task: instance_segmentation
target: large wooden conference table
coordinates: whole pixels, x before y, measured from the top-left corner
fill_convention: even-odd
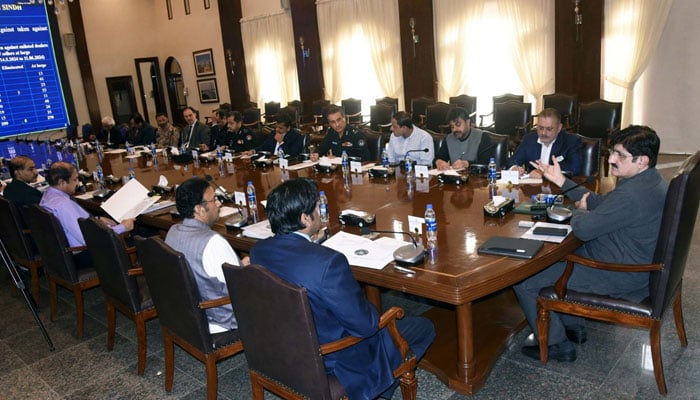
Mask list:
[[[136,167],[136,178],[148,188],[157,183],[159,176],[165,176],[172,185],[194,176],[212,175],[214,181],[230,192],[244,191],[248,181],[253,181],[256,186],[258,201],[265,199],[270,191],[284,180],[310,176],[328,196],[331,218],[329,228],[331,235],[341,230],[359,234],[357,228],[340,226],[336,216],[343,209],[363,210],[377,214],[375,230],[408,231],[407,215],[422,216],[428,203],[432,203],[437,215],[438,231],[438,251],[436,260],[415,267],[416,274],[412,276],[396,272],[390,265],[380,270],[352,266],[356,279],[364,285],[369,299],[381,309],[380,290],[389,289],[429,299],[432,308],[423,315],[434,321],[437,338],[419,365],[434,374],[452,389],[467,394],[474,394],[482,387],[493,365],[503,350],[526,323],[510,286],[538,272],[572,252],[580,245],[580,241],[571,235],[560,244],[547,243],[533,260],[476,254],[478,247],[493,235],[519,237],[526,229],[518,227],[518,220],[529,220],[529,216],[511,213],[502,218],[484,217],[482,206],[490,200],[485,177],[471,176],[467,185],[441,185],[435,177],[408,182],[402,172],[388,179],[352,174],[345,180],[339,170],[331,173],[317,172],[310,168],[293,171],[282,171],[276,166],[256,169],[249,160],[235,160],[233,174],[220,175],[216,162],[180,165],[160,159],[157,169],[141,158],[133,162]],[[180,221],[171,216],[169,208],[138,217],[137,223],[163,230]],[[221,218],[214,228],[224,235],[235,249],[247,253],[256,241],[243,236],[240,230],[227,230]],[[516,204],[543,190],[542,184],[499,187],[499,192],[516,198]],[[128,164],[123,155],[106,155],[102,163],[105,173],[120,176],[126,175]],[[96,160],[93,154],[87,158],[87,168],[94,168]],[[98,209],[93,202],[93,211]]]

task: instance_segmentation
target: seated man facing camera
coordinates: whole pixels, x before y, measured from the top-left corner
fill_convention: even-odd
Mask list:
[[[251,252],[251,262],[264,266],[288,282],[306,288],[320,344],[328,343],[349,335],[365,338],[362,342],[324,357],[324,363],[328,372],[337,378],[350,399],[371,399],[379,396],[390,398],[398,383],[392,372],[401,362],[400,352],[395,346],[386,329],[377,330],[380,316],[376,308],[369,302],[352,274],[346,257],[339,252],[312,242],[310,238],[318,232],[321,226],[316,183],[310,179],[301,178],[285,182],[275,188],[268,196],[266,210],[274,236],[256,243]],[[397,321],[398,328],[419,360],[435,338],[435,333],[431,322],[423,317],[407,317]]]
[[[629,126],[613,138],[613,148],[608,159],[611,174],[619,179],[614,190],[604,195],[597,194],[583,187],[576,188],[576,183],[562,175],[560,164],[552,153],[552,165],[538,160],[530,163],[545,177],[565,191],[572,189],[566,195],[576,202],[576,209],[571,220],[572,232],[585,243],[574,252],[580,256],[614,264],[650,264],[652,260],[660,227],[668,184],[655,168],[660,142],[656,132],[646,126]],[[623,272],[599,270],[575,265],[568,283],[568,289],[602,294],[637,302],[649,296],[649,272]],[[551,313],[548,340],[549,359],[560,361],[575,361],[577,351],[572,344],[586,342],[585,319],[565,314]],[[530,326],[536,334],[537,307],[536,302],[540,289],[554,285],[564,271],[566,262],[562,260],[513,287]],[[539,360],[539,345],[522,347],[522,351],[526,356]]]

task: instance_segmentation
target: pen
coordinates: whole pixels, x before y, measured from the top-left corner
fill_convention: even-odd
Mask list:
[[[397,265],[393,267],[395,271],[401,273],[409,275],[415,275],[415,271],[412,270],[407,268],[402,267]]]

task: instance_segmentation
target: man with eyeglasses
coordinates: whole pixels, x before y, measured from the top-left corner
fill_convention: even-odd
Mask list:
[[[445,137],[436,155],[435,165],[437,169],[442,170],[452,169],[457,170],[467,168],[474,163],[484,165],[488,164],[489,160],[493,155],[493,147],[489,137],[481,130],[471,126],[471,119],[469,113],[466,109],[459,107],[455,107],[449,111],[447,118],[450,126],[451,134]]]
[[[507,166],[512,170],[519,170],[521,175],[529,172],[530,177],[535,178],[542,177],[541,171],[532,168],[529,162],[538,161],[551,165],[553,157],[559,163],[561,170],[574,175],[580,174],[582,165],[581,141],[579,137],[569,133],[562,127],[560,113],[554,108],[544,108],[537,116],[537,124],[536,131],[525,135],[512,157],[507,162]]]
[[[565,195],[575,202],[576,207],[571,222],[573,232],[584,244],[574,252],[580,256],[614,264],[651,264],[660,227],[668,184],[661,176],[655,167],[661,142],[655,131],[645,126],[629,126],[613,138],[613,148],[608,159],[611,174],[618,178],[615,189],[604,195],[592,192],[584,187],[576,187],[575,182],[565,177],[560,164],[552,154],[552,165],[537,160],[529,163],[545,177],[565,191],[572,189]],[[620,272],[599,270],[576,265],[568,283],[567,289],[586,291],[637,302],[649,296],[649,272]],[[587,338],[583,318],[551,312],[548,343],[549,358],[559,361],[575,361],[576,351],[572,343],[584,343]],[[541,288],[552,286],[562,274],[566,262],[559,262],[513,287],[532,330],[536,333],[537,306],[536,299]],[[523,346],[522,351],[526,356],[539,360],[539,346]]]
[[[225,263],[240,265],[240,260],[225,238],[210,228],[218,221],[221,204],[212,188],[206,180],[195,176],[181,184],[176,191],[176,207],[179,214],[184,218],[182,223],[174,225],[168,231],[165,242],[175,250],[184,254],[194,275],[202,300],[210,300],[229,296],[221,265]],[[210,334],[219,333],[238,328],[231,304],[206,309]]]

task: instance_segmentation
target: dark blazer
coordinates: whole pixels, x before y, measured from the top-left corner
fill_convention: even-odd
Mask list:
[[[146,122],[143,122],[140,128],[137,128],[133,131],[134,135],[131,139],[133,145],[149,145],[156,142],[156,132],[155,128]]]
[[[188,150],[199,150],[199,145],[202,144],[210,145],[210,130],[208,126],[196,120],[192,133],[192,137],[189,143]],[[187,142],[187,139],[189,139],[190,127],[188,124],[181,129],[180,140],[180,147],[182,147],[182,144]]]
[[[297,129],[292,129],[286,133],[283,141],[282,148],[286,156],[291,157],[296,157],[303,151],[303,137]],[[266,151],[272,153],[274,152],[276,145],[275,135],[273,131],[267,138],[263,144],[255,149],[257,151]]]
[[[564,158],[559,163],[562,171],[566,171],[570,172],[574,175],[580,175],[582,166],[582,157],[581,142],[579,137],[568,133],[562,129],[553,145],[551,155]],[[540,159],[541,149],[541,144],[537,143],[538,137],[537,132],[531,132],[525,136],[513,155],[507,162],[507,167],[509,168],[514,165],[525,165],[528,171],[534,169],[528,162]],[[552,164],[551,158],[548,163]]]
[[[377,332],[379,313],[367,299],[351,272],[346,258],[341,253],[311,242],[298,234],[281,234],[258,242],[250,252],[251,262],[264,266],[288,282],[306,288],[318,335],[319,343],[323,344],[351,335],[368,339],[346,349],[324,356],[324,363],[328,372],[334,375],[344,388],[350,399],[373,399],[385,390],[394,382],[393,371],[400,363],[400,354],[385,329]]]
[[[119,145],[125,143],[125,138],[118,126],[115,125],[110,129],[101,128],[99,133],[97,134],[96,139],[103,143],[110,143],[113,145]]]

